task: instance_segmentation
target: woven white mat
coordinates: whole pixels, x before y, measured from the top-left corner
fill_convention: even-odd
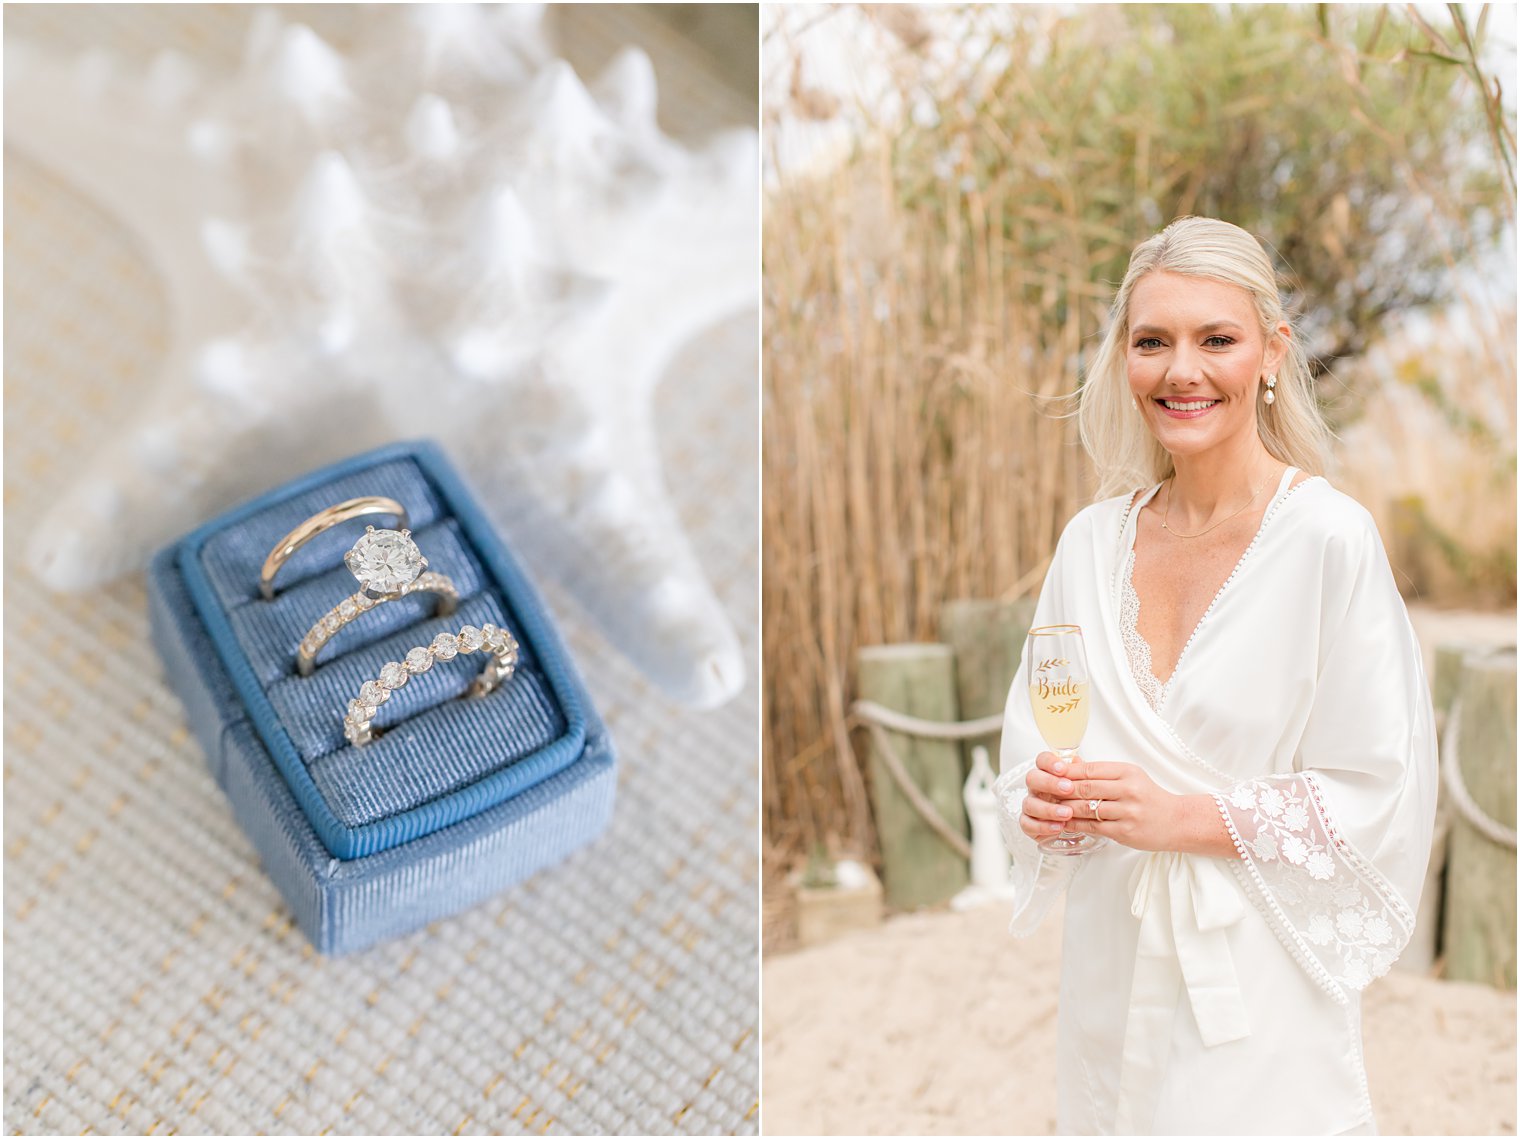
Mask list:
[[[29,526],[69,479],[73,453],[100,440],[151,381],[166,340],[160,287],[116,224],[42,169],[7,153],[5,188],[4,1125],[13,1133],[755,1133],[758,1123],[758,678],[722,710],[696,714],[670,705],[600,638],[554,582],[540,581],[619,747],[623,764],[615,819],[607,835],[563,864],[463,915],[352,958],[322,959],[305,944],[214,784],[148,643],[144,582],[138,574],[89,599],[49,594],[21,563]],[[750,314],[715,330],[674,366],[658,407],[668,479],[700,556],[756,661],[758,449],[756,318]],[[212,59],[235,59],[247,11],[234,6],[83,9],[6,9],[6,27],[69,47],[104,39],[130,53],[172,43]],[[674,133],[745,119],[745,103],[645,12],[641,28],[659,74],[679,73],[680,104],[663,83],[662,119]],[[642,17],[596,10],[556,17],[611,50]],[[322,21],[348,19],[341,9],[321,9],[311,22],[341,41]]]

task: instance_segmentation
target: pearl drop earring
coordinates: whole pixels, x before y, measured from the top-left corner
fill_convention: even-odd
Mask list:
[[[1269,374],[1266,378],[1266,390],[1264,396],[1264,401],[1267,405],[1271,405],[1275,400],[1275,394],[1274,390],[1276,383],[1276,378],[1275,374]]]

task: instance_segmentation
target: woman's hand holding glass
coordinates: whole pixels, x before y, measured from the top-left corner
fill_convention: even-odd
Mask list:
[[[1067,761],[1047,750],[1036,757],[1036,766],[1026,773],[1025,781],[1028,792],[1023,804],[1019,825],[1027,837],[1039,841],[1068,829],[1066,824],[1075,817],[1075,782],[1069,777],[1072,764],[1082,765],[1080,760]]]
[[[1024,777],[1028,790],[1019,824],[1025,835],[1038,841],[1063,832],[1074,832],[1106,838],[1136,850],[1228,855],[1234,853],[1221,824],[1210,795],[1177,795],[1162,789],[1139,765],[1123,762],[1088,762],[1077,756],[1068,761],[1049,751],[1038,754],[1035,765]]]

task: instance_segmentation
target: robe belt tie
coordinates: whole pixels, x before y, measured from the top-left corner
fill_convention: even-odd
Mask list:
[[[1185,986],[1202,1042],[1209,1047],[1244,1038],[1250,1031],[1226,932],[1245,915],[1244,898],[1219,859],[1171,852],[1152,852],[1139,862],[1129,880],[1131,911],[1140,923],[1133,981],[1125,1033],[1115,1133],[1149,1134],[1170,1051],[1172,1025],[1179,987]]]

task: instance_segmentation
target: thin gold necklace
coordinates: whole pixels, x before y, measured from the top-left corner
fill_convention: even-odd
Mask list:
[[[1172,529],[1168,523],[1171,502],[1172,486],[1175,480],[1175,474],[1168,480],[1166,505],[1162,522],[1162,528],[1177,537],[1188,539],[1200,537],[1242,513],[1255,502],[1272,477],[1271,471],[1243,506],[1224,518],[1195,533],[1187,534]]]

